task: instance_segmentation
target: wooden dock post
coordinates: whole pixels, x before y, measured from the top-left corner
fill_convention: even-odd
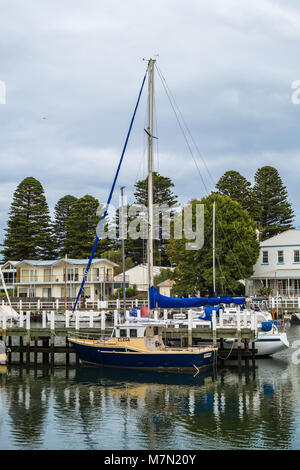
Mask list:
[[[51,311],[50,316],[50,329],[52,332],[55,328],[55,320],[54,311]]]
[[[237,346],[238,350],[238,367],[241,368],[242,353],[241,342],[241,322],[240,313],[240,309],[238,306],[237,313],[237,336],[238,342]]]
[[[79,316],[78,312],[75,312],[75,329],[78,330],[79,330],[79,325],[80,327],[79,322]]]
[[[24,315],[22,310],[20,310],[19,317],[19,324],[20,328],[23,328],[24,326]],[[21,303],[21,300],[20,301]]]
[[[38,341],[35,337],[34,342],[35,351],[34,354],[34,364],[36,365],[38,361],[38,355],[37,351],[38,345]]]
[[[70,312],[67,310],[66,309],[65,316],[65,324],[66,328],[69,328],[70,324]]]
[[[43,364],[48,364],[49,360],[49,356],[47,352],[43,352]],[[49,342],[48,338],[44,338],[42,341],[43,348],[48,348],[49,344]]]
[[[70,362],[70,354],[68,350],[67,349],[66,356],[66,365],[68,366]],[[69,343],[67,335],[66,338],[66,348],[69,348]]]
[[[12,338],[9,334],[8,339],[8,350],[9,348],[8,355],[8,364],[11,364],[12,358],[11,348],[12,346]]]
[[[256,336],[257,332],[257,318],[255,313],[251,313],[251,334]],[[255,368],[255,343],[256,342],[252,341],[252,367]]]
[[[29,364],[30,364],[30,326],[30,311],[27,311],[26,314],[26,363]]]
[[[193,323],[192,310],[189,310],[188,313],[188,347],[191,347],[192,345],[192,333]]]
[[[23,336],[20,336],[19,347],[20,345],[20,355],[19,359],[21,366],[23,363],[23,350],[22,352],[23,344]]]
[[[42,328],[46,328],[47,324],[47,314],[45,310],[43,310],[42,313]]]
[[[101,333],[103,334],[105,333],[105,329],[106,317],[105,311],[101,311]]]
[[[213,338],[213,346],[215,347],[217,346],[217,342],[216,325],[216,310],[213,310],[212,313],[212,322]]]
[[[114,318],[113,316],[114,320],[114,323],[113,323],[115,327],[118,323],[118,310],[114,310]]]
[[[54,345],[55,327],[55,316],[54,311],[51,311],[50,331],[50,338],[51,362],[51,367],[55,366],[54,365]]]
[[[55,331],[53,330],[51,330],[50,337],[50,341],[51,357],[51,367],[55,366],[54,365],[54,343]]]

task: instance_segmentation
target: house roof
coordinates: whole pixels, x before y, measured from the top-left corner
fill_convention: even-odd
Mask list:
[[[6,266],[10,264],[11,265],[14,267],[20,262],[18,261],[13,260],[9,260],[5,262],[1,265],[1,269],[5,269]]]
[[[29,264],[33,266],[53,266],[58,264],[61,262],[65,262],[71,265],[85,265],[88,263],[88,259],[83,259],[61,258],[57,260],[24,260],[17,262],[17,265],[21,265],[23,263]],[[119,265],[105,258],[96,258],[92,260],[92,264],[95,264],[101,262],[107,262],[114,266],[118,266]]]
[[[287,279],[300,278],[300,270],[299,268],[297,269],[276,269],[276,279]],[[252,279],[264,279],[266,278],[275,280],[275,272],[273,271],[268,271],[256,275],[254,274],[249,278]]]
[[[172,287],[175,283],[175,281],[173,280],[168,279],[162,282],[157,285],[159,287]]]
[[[260,244],[261,248],[265,248],[275,246],[300,246],[300,229],[291,229],[283,232],[263,241]]]
[[[130,272],[141,268],[145,270],[148,270],[148,264],[146,263],[144,264],[140,264],[132,267],[127,270],[126,269],[126,273],[130,273]],[[153,271],[155,275],[161,273],[159,272],[163,269],[173,269],[175,268],[160,266],[153,266]]]

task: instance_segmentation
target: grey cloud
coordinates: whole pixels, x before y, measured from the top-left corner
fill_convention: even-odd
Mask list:
[[[236,169],[252,180],[257,167],[269,164],[276,166],[284,178],[299,222],[298,196],[299,138],[298,124],[300,115],[300,107],[291,103],[291,82],[300,78],[298,62],[300,19],[297,2],[291,1],[280,3],[269,0],[238,0],[199,2],[195,0],[152,2],[134,0],[129,3],[114,0],[109,2],[69,0],[21,1],[12,0],[1,8],[0,52],[1,60],[0,79],[5,81],[7,88],[7,105],[0,105],[1,148],[0,199],[1,228],[5,226],[12,195],[18,183],[27,176],[33,176],[42,181],[51,210],[60,197],[68,193],[78,196],[90,193],[102,201],[106,198],[124,141],[133,108],[146,66],[142,59],[159,52],[158,64],[187,122],[195,140],[215,181],[227,170]],[[172,178],[176,186],[175,190],[183,200],[204,195],[205,189],[169,104],[160,80],[156,77],[156,92],[158,152],[155,156],[156,169]],[[146,101],[144,97],[130,141],[120,180],[132,193],[134,182],[145,175],[145,142],[143,134],[146,116]],[[197,155],[199,168],[209,190],[214,189],[203,164]]]

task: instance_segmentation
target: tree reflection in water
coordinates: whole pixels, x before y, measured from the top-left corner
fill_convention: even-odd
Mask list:
[[[1,371],[1,415],[0,428],[2,449],[175,449],[260,448],[291,448],[293,442],[299,438],[300,423],[295,421],[294,409],[300,380],[291,380],[290,363],[273,359],[259,362],[255,376],[243,369],[240,374],[236,367],[227,367],[215,372],[211,369],[201,372],[195,377],[189,374],[161,373],[102,369],[85,366],[78,368],[31,369],[9,366]],[[300,372],[293,369],[293,376]]]

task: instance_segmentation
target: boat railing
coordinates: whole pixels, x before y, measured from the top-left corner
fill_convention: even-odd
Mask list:
[[[93,333],[86,332],[82,332],[78,331],[79,332],[73,332],[71,336],[74,338],[78,339],[89,340],[96,340],[100,342],[108,339],[109,335],[101,333],[97,333],[93,332]]]

